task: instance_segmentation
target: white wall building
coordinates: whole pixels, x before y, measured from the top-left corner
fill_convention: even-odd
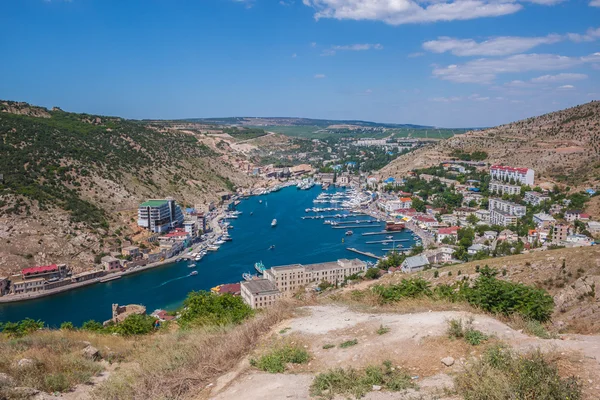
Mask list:
[[[524,195],[523,201],[529,204],[536,206],[541,204],[542,202],[551,200],[550,199],[550,197],[541,193],[534,191],[527,191]]]
[[[499,165],[493,165],[490,169],[490,174],[493,180],[509,181],[512,179],[516,182],[526,185],[533,186],[534,184],[534,170],[526,168],[516,168],[507,166]]]
[[[502,194],[500,195],[506,194],[511,195],[520,194],[521,190],[521,185],[514,185],[501,181],[497,181],[495,180],[490,182],[489,187],[489,191],[493,193]]]

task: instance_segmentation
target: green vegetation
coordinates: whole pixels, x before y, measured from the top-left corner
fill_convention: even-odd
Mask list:
[[[26,335],[34,332],[38,330],[43,329],[44,325],[43,321],[38,320],[34,320],[30,318],[27,318],[19,322],[12,322],[0,323],[0,331],[10,337],[22,337]]]
[[[378,335],[382,335],[387,333],[390,332],[390,328],[382,325],[380,325],[380,326],[376,331],[376,332]]]
[[[214,325],[221,326],[231,324],[239,324],[253,314],[253,310],[242,301],[241,297],[227,294],[217,296],[205,291],[194,291],[189,293],[184,303],[179,320],[179,324],[183,329],[191,326]]]
[[[334,348],[337,347],[333,344],[324,344],[322,348],[327,350],[328,349]]]
[[[463,327],[463,321],[460,319],[450,319],[448,323],[447,333],[450,338],[457,339],[462,338],[468,343],[474,346],[478,345],[487,340],[488,340],[488,336],[482,332],[473,328],[472,324],[473,320],[471,318]]]
[[[225,128],[223,132],[232,136],[238,140],[247,140],[252,139],[263,136],[267,134],[264,129],[256,128],[249,128],[245,127],[241,128],[235,127]]]
[[[358,340],[357,339],[353,339],[344,342],[339,345],[340,348],[346,348],[351,347],[358,344]]]
[[[380,366],[369,366],[362,370],[356,370],[352,368],[346,369],[339,368],[330,370],[324,373],[317,375],[312,384],[310,390],[311,395],[321,398],[332,399],[338,395],[345,397],[354,396],[357,400],[372,390],[374,385],[381,386],[382,389],[393,391],[399,391],[415,387],[409,374],[401,369],[392,367],[391,361],[386,361]]]
[[[475,151],[471,153],[462,151],[463,150],[455,150],[451,155],[452,157],[457,158],[464,161],[482,161],[486,159],[487,159],[488,155],[486,152],[482,151]]]
[[[486,266],[480,269],[480,275],[475,281],[472,286],[465,280],[449,285],[440,285],[432,289],[427,281],[420,277],[407,279],[403,279],[399,284],[391,285],[377,285],[372,288],[373,292],[379,296],[381,302],[396,302],[406,298],[426,297],[454,302],[463,301],[489,312],[505,315],[518,314],[528,319],[544,322],[550,319],[554,304],[552,297],[544,290],[516,283],[496,279],[497,271]]]
[[[467,365],[466,370],[455,379],[457,393],[467,400],[496,400],[513,399],[578,400],[582,398],[582,391],[579,382],[573,377],[564,379],[560,377],[556,366],[548,361],[547,357],[539,351],[523,356],[501,346],[494,346],[486,351],[481,359]]]
[[[308,362],[310,358],[309,353],[303,348],[297,345],[287,344],[283,344],[275,347],[265,354],[261,355],[258,359],[251,359],[250,364],[259,369],[271,373],[282,373],[285,371],[287,363],[298,364],[303,364]]]

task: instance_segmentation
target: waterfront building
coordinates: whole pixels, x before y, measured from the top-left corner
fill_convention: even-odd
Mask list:
[[[496,193],[501,195],[505,194],[512,195],[521,194],[521,185],[514,185],[501,181],[494,181],[489,182],[489,191],[492,193]]]
[[[408,257],[402,262],[401,266],[401,270],[406,273],[416,272],[422,270],[426,267],[430,265],[428,258],[424,255],[418,255],[416,256]]]
[[[545,194],[534,191],[527,191],[524,195],[523,201],[526,203],[536,206],[540,205],[542,202],[551,200],[550,196],[545,195]]]
[[[185,232],[189,234],[189,235],[192,239],[197,237],[198,235],[198,230],[197,223],[194,221],[184,221],[183,225],[184,229]]]
[[[126,257],[132,257],[130,258],[135,259],[137,258],[141,255],[139,247],[135,246],[129,246],[122,248],[121,253],[121,254]]]
[[[96,270],[87,271],[76,274],[71,277],[71,282],[68,283],[77,283],[82,282],[101,277],[105,275],[105,271],[103,270],[96,269]],[[47,286],[46,289],[50,289]]]
[[[104,271],[111,272],[120,270],[121,266],[120,260],[112,256],[105,256],[101,258],[101,264],[104,270]]]
[[[153,232],[158,233],[165,232],[182,224],[184,219],[181,209],[173,199],[169,198],[165,199],[151,199],[141,204],[138,209],[138,225]]]
[[[248,281],[241,283],[240,288],[241,296],[244,302],[254,309],[267,307],[273,305],[282,295],[275,283],[267,279],[258,279],[254,280]]]
[[[492,180],[509,181],[512,179],[514,182],[519,183],[525,185],[533,186],[534,182],[534,170],[526,168],[516,168],[508,166],[498,165],[493,165],[490,169],[490,173]]]
[[[11,280],[11,294],[18,294],[36,292],[44,290],[45,282],[46,282],[45,278],[37,278],[25,280],[19,279],[21,278],[17,276],[14,280]]]
[[[9,280],[8,277],[0,277],[0,296],[2,296],[8,293],[9,284]]]
[[[279,290],[284,293],[292,293],[307,285],[324,281],[334,284],[341,284],[347,276],[366,271],[368,265],[363,261],[356,259],[351,260],[345,259],[341,259],[336,261],[303,265],[299,264],[295,264],[270,268],[264,272],[264,277],[274,283]]]

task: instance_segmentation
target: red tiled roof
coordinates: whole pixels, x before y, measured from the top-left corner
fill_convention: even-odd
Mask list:
[[[434,218],[428,216],[424,216],[418,215],[420,216],[415,216],[414,219],[415,219],[422,222],[436,222],[438,221]]]
[[[511,172],[516,172],[524,174],[527,173],[528,169],[529,168],[518,168],[500,165],[493,165],[492,167],[491,165],[491,170],[497,170],[495,169]]]
[[[165,237],[177,237],[186,236],[189,234],[186,232],[172,232],[167,234],[166,233]]]
[[[580,213],[580,218],[585,219],[587,218],[588,220],[590,217],[590,215],[588,214],[582,213],[581,215]]]
[[[404,202],[408,202],[412,201],[410,197],[404,197],[399,199],[401,200],[399,201]]]
[[[231,284],[224,284],[220,286],[219,291],[220,294],[227,293],[235,294],[239,294],[241,291],[241,284],[239,283],[233,283]]]
[[[57,264],[51,264],[53,265],[43,266],[38,266],[26,268],[22,269],[22,274],[25,275],[40,273],[56,271],[58,270],[58,268]]]
[[[438,230],[438,234],[456,234],[459,228],[455,226],[456,227],[441,228]]]

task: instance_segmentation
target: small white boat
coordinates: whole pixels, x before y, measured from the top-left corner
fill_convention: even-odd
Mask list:
[[[271,226],[274,227],[277,225],[277,219],[273,219],[271,223]]]
[[[194,260],[197,261],[201,261],[201,260],[203,257],[203,255],[199,255],[195,257]]]
[[[192,271],[189,275],[189,276],[193,276],[198,275],[198,271]]]
[[[217,251],[219,250],[219,246],[211,245],[213,246],[208,246],[207,249],[209,251]]]
[[[193,264],[189,264],[188,267],[189,268],[195,268],[196,266],[196,265],[194,262]]]
[[[221,245],[225,243],[225,241],[223,240],[219,240],[214,243],[217,245]]]

